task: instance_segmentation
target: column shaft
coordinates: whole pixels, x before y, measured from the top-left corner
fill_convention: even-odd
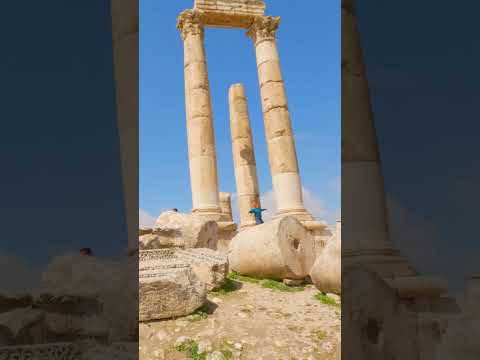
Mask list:
[[[367,79],[365,75],[361,46],[354,11],[349,1],[342,1],[342,200],[342,227],[343,234],[342,243],[342,267],[347,268],[350,264],[361,263],[367,264],[384,277],[413,275],[415,271],[391,244],[388,234],[384,186],[374,124]]]
[[[193,212],[207,215],[220,213],[216,156],[211,100],[205,52],[203,38],[204,33],[202,24],[198,13],[192,10],[186,10],[179,15],[177,22],[177,26],[181,33],[184,44],[185,99],[186,105],[187,129],[189,162],[192,194]]]
[[[255,220],[253,214],[248,213],[252,207],[260,207],[260,200],[255,158],[247,102],[244,89],[242,84],[233,84],[229,90],[230,125],[231,129],[232,146],[238,201],[241,228],[249,226],[255,225]]]
[[[275,38],[275,33],[279,23],[279,17],[259,16],[254,21],[247,35],[251,37],[255,44],[257,66],[266,134],[272,180],[279,214],[290,214],[295,215],[301,220],[314,220],[303,206],[302,189],[294,140],[286,95]]]

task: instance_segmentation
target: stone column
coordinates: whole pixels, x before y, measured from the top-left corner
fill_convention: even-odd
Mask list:
[[[226,192],[220,192],[219,195],[221,211],[222,211],[223,221],[231,222],[233,221],[232,212],[231,201],[231,197],[230,193]]]
[[[260,200],[255,158],[247,104],[244,88],[242,84],[235,84],[230,87],[229,92],[230,123],[234,164],[240,220],[240,228],[251,226],[256,224],[253,214],[249,213],[250,209],[256,206],[260,206]]]
[[[204,44],[204,32],[199,13],[193,10],[184,10],[177,19],[177,27],[180,31],[184,44],[184,64],[187,129],[189,161],[193,207],[192,212],[208,216],[215,217],[220,214],[216,156],[211,100]]]
[[[281,72],[275,37],[275,33],[279,25],[280,17],[256,16],[247,34],[253,40],[255,45],[257,66],[261,96],[262,106],[273,186],[277,203],[278,215],[294,215],[300,220],[313,220],[312,216],[306,211],[303,204],[302,191],[296,152],[284,84]]]
[[[385,196],[378,149],[368,86],[364,68],[362,52],[353,7],[350,1],[342,1],[342,143],[342,230],[344,234],[342,244],[342,266],[352,263],[360,262],[372,264],[375,270],[387,277],[395,275],[412,275],[414,271],[392,246],[388,235]]]
[[[138,245],[138,223],[139,219],[138,212],[139,207],[138,200],[138,115],[138,0],[132,1],[111,1],[112,38],[117,114],[117,123],[119,136],[124,204],[128,235],[128,250],[136,249]]]

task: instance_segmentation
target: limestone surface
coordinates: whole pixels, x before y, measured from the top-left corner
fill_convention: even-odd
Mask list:
[[[210,249],[202,248],[198,249],[192,249],[178,250],[175,254],[179,260],[183,261],[191,265],[192,269],[199,279],[205,284],[208,291],[219,289],[224,284],[229,271],[228,259],[227,255]]]
[[[237,234],[233,239],[229,247],[228,256],[231,269],[245,275],[276,279],[302,279],[308,275],[311,265],[310,257],[313,253],[313,241],[312,237],[300,222],[295,217],[287,216],[259,225],[247,228]]]
[[[337,233],[329,239],[325,247],[316,260],[310,272],[310,276],[315,286],[321,291],[326,293],[331,292],[329,293],[341,294],[341,240]]]
[[[154,249],[175,247],[182,248],[207,248],[216,249],[217,241],[218,226],[216,222],[199,216],[180,213],[172,211],[166,211],[161,214],[156,221],[154,226],[153,233],[141,236],[139,239],[139,246],[140,250]]]
[[[194,310],[203,305],[206,300],[206,286],[198,278],[193,271],[191,266],[175,258],[172,252],[164,254],[163,259],[150,251],[140,251],[139,272],[139,321],[146,321],[187,315],[193,312]]]

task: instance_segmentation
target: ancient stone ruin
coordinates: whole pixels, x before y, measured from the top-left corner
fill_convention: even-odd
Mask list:
[[[53,259],[42,274],[42,279],[37,291],[27,294],[0,294],[0,359],[85,359],[88,353],[94,349],[119,353],[126,359],[135,352],[113,349],[121,343],[136,346],[138,318],[135,314],[137,299],[136,262],[132,259],[121,261],[107,261],[88,256],[69,254]],[[109,290],[104,287],[106,280],[110,285]]]

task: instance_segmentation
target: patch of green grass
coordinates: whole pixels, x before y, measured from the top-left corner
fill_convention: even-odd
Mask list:
[[[317,330],[313,332],[312,335],[313,338],[318,341],[322,341],[327,338],[327,333],[323,330]]]
[[[221,352],[225,358],[227,360],[232,359],[233,357],[233,352],[231,350],[227,349],[223,349],[222,351],[221,349]]]
[[[208,307],[205,305],[203,305],[203,306],[197,309],[197,310],[187,317],[187,320],[191,322],[194,322],[206,319],[208,316]]]
[[[241,275],[238,273],[234,271],[233,271],[229,273],[228,278],[232,280],[237,280],[245,282],[253,283],[257,284],[260,283],[261,279],[259,279],[243,275]]]
[[[224,284],[221,288],[210,292],[211,294],[218,295],[226,295],[230,293],[239,289],[239,287],[236,281],[232,280],[231,278],[227,278]]]
[[[206,352],[199,353],[198,350],[198,343],[193,340],[184,343],[178,346],[176,346],[176,350],[180,352],[184,352],[188,358],[195,360],[206,360],[207,356]]]
[[[316,294],[315,293],[314,298],[324,304],[332,306],[340,307],[340,305],[337,301],[336,303],[335,299],[334,299],[323,293],[320,292]]]
[[[265,288],[268,288],[274,290],[286,292],[297,292],[302,291],[306,288],[303,286],[296,286],[294,287],[285,285],[284,283],[276,280],[268,279],[264,279],[266,280],[261,281],[261,286]]]
[[[304,330],[304,328],[300,326],[292,325],[287,325],[287,329],[294,332],[302,332],[300,331]]]
[[[234,271],[233,271],[228,274],[228,279],[232,280],[236,280],[251,283],[258,284],[265,288],[268,288],[274,290],[286,292],[296,292],[305,290],[305,285],[297,286],[287,286],[282,282],[277,280],[271,279],[263,279],[242,275]]]

